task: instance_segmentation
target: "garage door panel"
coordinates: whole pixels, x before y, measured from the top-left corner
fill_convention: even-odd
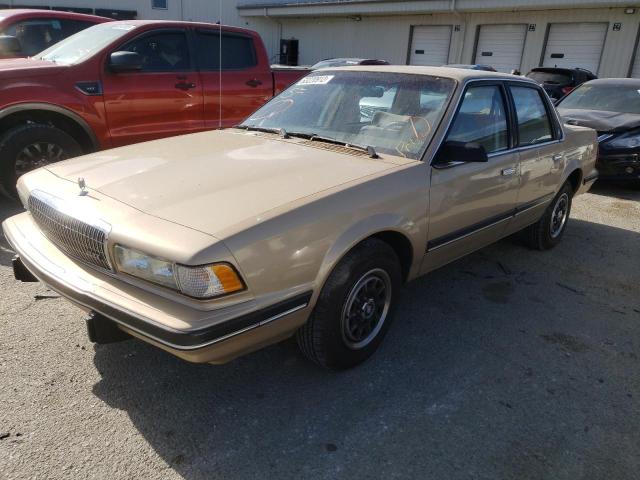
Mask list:
[[[414,26],[412,36],[410,59],[409,63],[412,65],[435,66],[440,66],[448,63],[452,26],[448,25],[430,25],[428,26]]]
[[[564,67],[571,68],[576,67],[585,68],[597,74],[608,27],[608,23],[569,23],[565,24],[551,24],[547,41],[543,63],[543,67]]]
[[[492,66],[497,70],[503,72],[510,72],[511,70],[520,68],[526,35],[526,25],[522,24],[505,24],[501,25],[480,25],[474,63],[487,64]]]

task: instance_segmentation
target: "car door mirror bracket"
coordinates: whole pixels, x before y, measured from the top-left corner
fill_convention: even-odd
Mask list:
[[[474,142],[446,141],[437,152],[433,166],[437,168],[449,168],[466,163],[483,163],[488,161],[488,156],[483,146]]]

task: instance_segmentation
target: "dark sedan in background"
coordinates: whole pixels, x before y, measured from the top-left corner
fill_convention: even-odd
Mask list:
[[[533,68],[526,76],[535,81],[542,86],[552,100],[557,101],[585,82],[596,79],[598,77],[590,71],[582,68],[567,68],[547,67]]]
[[[597,130],[599,145],[598,168],[600,178],[618,180],[630,180],[640,186],[640,79],[621,78],[623,79],[600,79],[587,82],[573,91],[558,103],[557,108],[566,123],[589,127]]]

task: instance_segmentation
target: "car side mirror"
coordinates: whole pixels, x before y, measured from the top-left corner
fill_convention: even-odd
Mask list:
[[[127,72],[140,71],[143,67],[143,63],[141,55],[136,52],[124,51],[119,51],[111,53],[110,58],[109,67],[111,71],[118,73]]]
[[[14,36],[1,35],[0,38],[0,56],[19,56],[22,52],[22,48],[19,40]]]
[[[460,162],[468,163],[475,162],[488,162],[488,156],[483,146],[477,143],[472,142],[446,141],[440,148],[436,155],[435,162],[436,165],[446,166],[448,164]]]

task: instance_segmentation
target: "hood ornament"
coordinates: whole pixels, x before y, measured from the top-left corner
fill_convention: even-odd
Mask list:
[[[86,183],[84,178],[83,177],[79,177],[77,181],[80,191],[79,196],[85,196],[89,193],[86,187]]]

